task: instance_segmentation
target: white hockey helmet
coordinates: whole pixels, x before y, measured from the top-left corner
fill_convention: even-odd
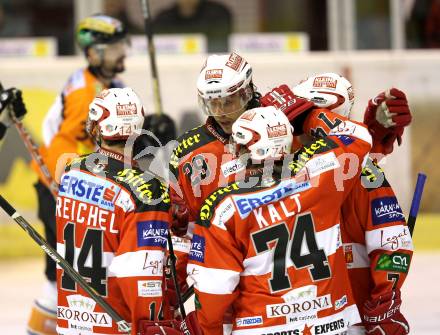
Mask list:
[[[222,55],[212,55],[208,57],[198,77],[197,84],[199,104],[203,111],[208,115],[212,115],[227,114],[236,112],[240,109],[244,109],[252,98],[253,90],[251,86],[252,74],[252,69],[250,65],[244,58],[237,54],[233,53]],[[233,111],[225,111],[225,107],[236,97],[238,98],[239,108]]]
[[[291,152],[293,137],[293,128],[285,114],[281,111],[272,106],[260,107],[248,110],[235,121],[232,127],[232,143],[236,154],[241,152],[244,147],[253,161],[260,162],[267,159],[274,160],[281,160],[283,157]]]
[[[329,109],[338,114],[348,117],[354,102],[354,94],[351,83],[346,78],[335,73],[323,73],[308,78],[304,81],[294,87],[293,88],[293,93],[298,96],[305,98],[315,103],[319,107]]]
[[[94,139],[99,129],[102,139],[110,141],[115,140],[126,140],[132,134],[140,131],[142,127],[144,119],[144,109],[140,100],[134,91],[130,88],[110,88],[102,91],[92,102],[89,106],[89,113],[86,128],[88,132]]]

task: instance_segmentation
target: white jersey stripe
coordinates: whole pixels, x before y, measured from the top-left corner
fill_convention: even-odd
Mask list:
[[[165,255],[163,251],[157,250],[141,250],[134,252],[128,252],[115,257],[113,252],[103,252],[102,261],[102,267],[107,268],[107,277],[124,277],[161,276],[163,272],[164,259]],[[80,248],[75,247],[74,256],[73,268],[78,272],[77,262],[80,251]],[[61,243],[57,243],[57,252],[65,259],[65,245]],[[84,266],[88,267],[92,267],[91,253],[89,253]],[[58,264],[56,268],[61,269],[61,268]]]
[[[234,271],[230,270],[218,269],[209,268],[194,264],[189,263],[187,267],[187,272],[190,280],[194,281],[195,288],[200,291],[205,293],[214,294],[231,294],[235,289],[239,282],[240,277],[239,272]],[[216,277],[215,281],[211,280]]]
[[[374,250],[379,249],[385,250],[394,251],[401,249],[408,250],[413,250],[413,245],[411,236],[409,230],[407,226],[399,225],[394,225],[396,226],[391,226],[366,232],[366,245],[368,254]]]

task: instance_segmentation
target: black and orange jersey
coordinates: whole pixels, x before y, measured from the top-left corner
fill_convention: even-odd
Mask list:
[[[361,322],[352,294],[345,262],[340,231],[340,220],[341,206],[360,174],[362,165],[371,147],[371,138],[365,126],[346,120],[329,137],[316,139],[294,154],[289,166],[295,176],[284,179],[266,187],[245,180],[232,183],[215,191],[204,200],[195,226],[189,258],[188,274],[195,282],[197,316],[205,334],[223,334],[222,326],[224,313],[232,304],[233,316],[233,334],[267,334],[271,333],[306,334],[340,334],[347,330],[349,325]],[[358,165],[347,173],[346,154],[357,157]],[[317,113],[313,112],[308,117],[315,118]]]
[[[118,154],[102,150],[73,160],[67,167],[61,178],[56,204],[57,250],[102,297],[128,322],[132,324],[132,334],[137,334],[137,324],[140,319],[159,320],[162,310],[164,276],[163,271],[167,241],[167,233],[170,220],[169,207],[170,201],[167,186],[151,176],[135,168],[125,168],[123,160]],[[57,330],[59,334],[120,334],[116,324],[104,310],[77,284],[58,266],[57,271],[58,305],[57,312]]]
[[[71,75],[64,87],[60,95],[58,95],[54,103],[46,115],[42,126],[43,132],[44,145],[40,145],[40,154],[52,177],[53,178],[60,177],[55,175],[59,158],[64,154],[75,155],[83,155],[94,151],[95,147],[85,130],[85,126],[89,110],[89,105],[98,94],[105,88],[123,87],[123,84],[118,80],[112,81],[109,87],[104,86],[88,68],[78,70]],[[35,162],[32,162],[33,169],[40,175],[40,171]],[[62,173],[64,166],[63,164],[59,169],[58,174]],[[40,180],[45,183],[44,177],[40,176]],[[61,163],[65,163],[65,159]]]

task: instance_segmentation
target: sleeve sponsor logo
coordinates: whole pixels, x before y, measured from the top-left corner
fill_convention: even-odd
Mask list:
[[[139,280],[138,282],[137,280],[138,292],[138,297],[161,297],[162,295],[162,281],[160,280]]]
[[[312,187],[309,181],[297,183],[293,180],[288,180],[280,183],[275,187],[251,194],[239,196],[232,196],[235,203],[241,218],[245,218],[255,209],[264,205],[275,202],[296,193],[302,192]]]
[[[346,295],[345,295],[340,298],[341,299],[336,300],[334,305],[335,310],[338,310],[345,306],[347,304],[348,300]]]
[[[398,221],[404,221],[404,216],[402,212],[401,208],[396,198],[397,197],[383,197],[372,200],[371,206],[372,220],[373,225],[378,225]]]
[[[352,247],[352,245],[344,245],[344,250],[345,260],[347,264],[350,264],[354,262],[354,257]]]
[[[226,228],[225,224],[228,220],[232,218],[234,213],[235,213],[235,206],[234,206],[231,198],[227,198],[216,208],[214,217],[211,221],[212,225],[219,227],[221,229],[226,230]]]
[[[112,320],[107,313],[94,312],[96,303],[93,299],[78,294],[67,296],[68,307],[64,306],[58,306],[57,311],[57,318],[63,320],[69,321],[69,328],[76,329],[80,329],[88,333],[93,331],[93,327],[97,326],[100,327],[112,327]]]
[[[391,234],[387,234],[388,230],[380,230],[380,244],[381,248],[390,250],[407,249],[412,250],[412,242],[408,228],[404,226],[402,231],[398,234],[394,229],[390,229]],[[392,228],[397,228],[395,227],[389,227]]]
[[[110,181],[95,177],[77,170],[72,170],[62,176],[59,188],[59,194],[69,198],[95,205],[103,209],[114,211],[114,203],[116,196],[120,191],[120,187],[119,187]]]
[[[398,272],[407,273],[409,268],[410,262],[410,255],[402,253],[396,252],[391,254],[384,254],[380,255],[376,265],[376,270]]]
[[[311,159],[306,165],[308,173],[310,177],[314,177],[328,171],[336,169],[340,167],[339,161],[337,159],[334,152],[329,152],[329,153],[318,156]]]
[[[166,248],[167,243],[168,229],[168,223],[164,221],[142,221],[137,223],[137,239],[138,247],[149,246],[154,246],[164,248]]]
[[[344,135],[338,135],[337,138],[339,138],[343,144],[347,146],[351,144],[356,140],[351,137]]]
[[[199,262],[204,263],[205,249],[205,238],[199,235],[195,234],[194,234],[192,239],[191,248],[189,254],[189,260],[191,260]]]
[[[237,327],[243,327],[259,325],[263,324],[263,318],[260,316],[253,316],[251,317],[237,318],[235,321]]]

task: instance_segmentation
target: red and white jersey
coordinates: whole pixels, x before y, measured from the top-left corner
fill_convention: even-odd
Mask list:
[[[360,309],[368,298],[376,298],[396,288],[401,288],[403,284],[410,266],[413,250],[412,240],[403,213],[393,190],[388,182],[382,170],[373,160],[369,159],[359,178],[342,206],[342,236],[350,280],[357,305]],[[326,136],[332,128],[339,125],[344,120],[341,116],[317,110],[317,118],[307,118],[304,131],[315,136]]]
[[[62,175],[56,205],[57,241],[57,250],[102,297],[128,322],[132,324],[132,334],[137,334],[137,324],[140,319],[159,320],[162,309],[163,289],[163,269],[167,240],[167,232],[170,220],[169,211],[169,197],[166,185],[137,169],[124,166],[123,158],[115,153],[101,150],[72,161]],[[120,334],[115,323],[105,311],[76,283],[58,266],[57,271],[58,305],[57,314],[57,330],[59,334]]]
[[[360,174],[362,164],[371,147],[371,137],[364,126],[346,120],[334,131],[334,135],[311,142],[295,154],[289,168],[297,176],[281,180],[271,187],[252,185],[245,181],[232,183],[212,193],[203,203],[194,231],[189,259],[188,274],[195,282],[197,316],[205,334],[222,334],[223,315],[232,304],[233,312],[233,334],[339,334],[347,330],[348,326],[361,321],[351,292],[342,245],[340,230],[340,207]],[[357,166],[351,165],[352,171],[347,172],[347,156],[357,159]],[[311,113],[310,117],[317,117]]]
[[[347,265],[354,296],[359,309],[367,299],[376,298],[396,288],[401,288],[407,275],[409,269],[413,251],[412,239],[399,203],[381,168],[370,159],[364,168],[359,179],[344,203],[342,207],[342,236]]]

